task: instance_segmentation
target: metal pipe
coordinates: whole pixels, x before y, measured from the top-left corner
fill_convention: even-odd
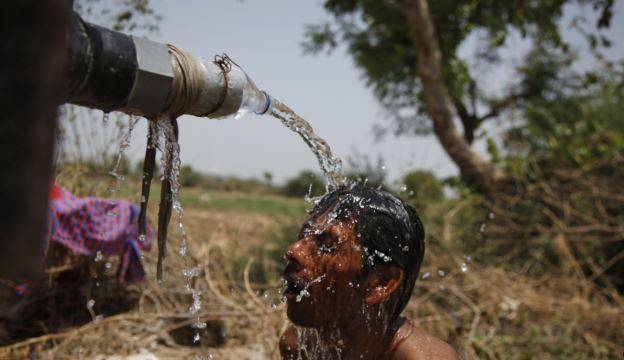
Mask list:
[[[191,56],[187,58],[189,66],[200,79],[195,82],[200,87],[183,91],[172,91],[176,81],[188,87],[192,86],[185,77],[189,76],[180,71],[179,59],[167,45],[128,35],[85,22],[78,14],[73,13],[67,37],[67,59],[65,73],[65,84],[64,101],[70,103],[98,109],[108,112],[113,110],[150,117],[169,112],[172,103],[182,101],[177,98],[189,93],[198,95],[187,102],[181,113],[212,118],[228,116],[245,110],[260,113],[266,112],[270,104],[270,97],[265,93],[258,90],[242,69],[232,62],[224,66],[215,61],[198,59]]]

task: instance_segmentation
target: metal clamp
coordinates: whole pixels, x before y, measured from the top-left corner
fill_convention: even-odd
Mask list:
[[[143,115],[153,115],[160,114],[165,108],[172,87],[174,74],[172,67],[172,58],[166,45],[132,36],[136,48],[137,60],[137,67],[135,80],[127,101],[125,108],[133,112]]]

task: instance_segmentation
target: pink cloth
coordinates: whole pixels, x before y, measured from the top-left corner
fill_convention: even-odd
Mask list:
[[[138,232],[138,219],[140,210],[138,206],[126,200],[97,198],[93,197],[79,198],[54,183],[50,190],[50,208],[48,218],[48,228],[47,245],[52,242],[60,244],[77,254],[96,257],[98,250],[103,257],[120,256],[120,262],[117,272],[117,281],[122,284],[128,281],[135,281],[144,280],[145,272],[141,263],[141,251],[150,251],[153,234],[153,230],[148,225],[145,239],[139,239]]]

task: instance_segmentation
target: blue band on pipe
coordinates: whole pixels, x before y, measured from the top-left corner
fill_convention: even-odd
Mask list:
[[[271,102],[270,97],[265,91],[261,91],[265,96],[266,101],[265,102],[265,109],[261,112],[256,113],[256,114],[261,115],[265,114],[269,109],[271,105]]]

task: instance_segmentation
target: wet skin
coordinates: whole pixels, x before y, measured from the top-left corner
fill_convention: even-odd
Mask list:
[[[302,347],[313,348],[315,342],[322,342],[331,348],[339,349],[341,359],[458,359],[451,346],[400,319],[391,319],[383,315],[396,304],[397,300],[393,295],[402,284],[403,270],[394,265],[376,265],[371,273],[365,274],[363,263],[364,248],[357,233],[357,219],[331,219],[331,209],[315,219],[308,220],[303,226],[297,241],[290,245],[286,252],[288,264],[284,271],[284,294],[286,298],[288,318],[294,323],[284,333],[280,342],[280,351],[284,359],[306,359],[310,357],[298,352]],[[318,330],[319,337],[306,338],[296,334],[304,328],[313,328]],[[337,357],[337,353],[327,357]]]
[[[323,217],[316,222],[306,224],[300,234],[300,239],[287,249],[286,256],[289,262],[284,272],[284,279],[286,283],[284,294],[287,300],[287,312],[290,319],[299,326],[316,327],[322,325],[331,319],[338,319],[344,309],[337,308],[338,304],[347,304],[357,305],[360,298],[357,279],[361,269],[362,249],[354,235],[355,223],[351,221],[337,221],[327,224],[327,219]],[[305,293],[301,294],[304,289],[308,291],[310,296]]]

